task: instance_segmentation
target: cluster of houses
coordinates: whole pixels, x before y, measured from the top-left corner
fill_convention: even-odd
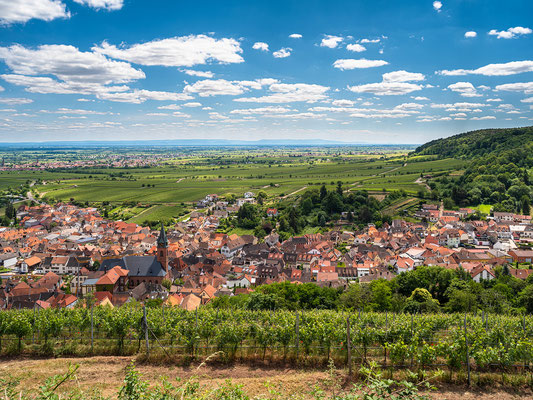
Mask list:
[[[257,285],[287,281],[297,283],[313,282],[319,286],[346,287],[352,281],[367,282],[377,279],[391,279],[400,273],[412,270],[422,265],[435,265],[450,269],[463,268],[477,281],[494,279],[494,266],[510,264],[509,272],[519,279],[526,279],[533,271],[527,264],[533,263],[533,226],[529,216],[498,212],[486,220],[464,220],[473,210],[447,211],[431,205],[424,205],[419,213],[426,219],[417,223],[395,220],[378,228],[371,224],[359,232],[337,230],[300,236],[281,241],[275,230],[261,240],[251,234],[241,236],[217,232],[219,221],[227,212],[228,204],[212,194],[207,200],[208,212],[192,212],[189,218],[170,227],[155,230],[131,223],[107,220],[94,208],[82,208],[69,204],[22,206],[17,210],[20,227],[0,227],[0,309],[23,308],[73,307],[90,299],[99,304],[117,307],[131,301],[158,299],[168,304],[192,310],[219,297],[251,292]],[[253,193],[243,199],[254,199]]]

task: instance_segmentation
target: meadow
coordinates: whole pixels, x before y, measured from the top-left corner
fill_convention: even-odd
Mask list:
[[[346,190],[353,191],[363,189],[378,193],[395,190],[403,190],[414,196],[425,187],[415,181],[423,174],[454,173],[464,165],[464,161],[452,159],[438,160],[431,156],[421,157],[407,157],[405,152],[376,153],[356,152],[351,149],[298,150],[268,149],[246,151],[241,149],[175,155],[170,154],[160,159],[156,165],[132,168],[104,167],[79,168],[74,170],[0,171],[0,191],[34,182],[33,189],[38,197],[46,201],[74,201],[96,205],[109,201],[116,209],[127,203],[140,204],[144,207],[132,207],[124,212],[125,219],[135,222],[178,216],[208,194],[214,193],[223,196],[234,195],[239,198],[245,191],[265,191],[269,202],[275,203],[280,197],[296,196],[305,189],[325,185],[332,189],[340,180]],[[118,208],[117,214],[123,212]]]

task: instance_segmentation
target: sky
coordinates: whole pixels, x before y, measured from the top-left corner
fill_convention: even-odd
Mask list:
[[[475,129],[533,125],[533,2],[526,0],[406,0],[340,1],[246,0],[204,1],[157,0],[0,0],[0,142],[81,140],[260,139],[332,140],[355,143],[417,144]]]

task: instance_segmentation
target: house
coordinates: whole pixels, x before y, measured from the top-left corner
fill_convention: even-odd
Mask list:
[[[474,281],[479,283],[480,281],[485,280],[490,280],[495,279],[495,275],[492,271],[489,266],[485,265],[481,265],[477,267],[476,267],[471,271],[471,275]]]
[[[104,275],[97,280],[95,284],[97,292],[102,292],[106,291],[112,293],[116,291],[123,292],[126,290],[128,279],[128,275],[129,271],[118,266],[114,266],[111,270],[107,271]]]
[[[507,253],[513,258],[514,263],[515,262],[522,263],[529,262],[529,263],[533,262],[533,250],[512,250]]]
[[[229,240],[228,241],[228,242],[221,247],[221,253],[227,258],[231,258],[241,250],[244,246],[246,244],[243,238],[238,236],[234,238]]]
[[[278,215],[278,211],[277,208],[268,208],[267,211],[267,216],[270,217],[276,217]]]

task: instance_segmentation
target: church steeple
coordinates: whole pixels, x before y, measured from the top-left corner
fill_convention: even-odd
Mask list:
[[[168,242],[166,234],[163,223],[161,223],[161,227],[159,236],[157,242],[157,247],[160,248],[168,248]]]
[[[161,222],[161,228],[159,236],[157,240],[157,259],[161,264],[168,276],[168,241],[164,227],[164,226]]]

